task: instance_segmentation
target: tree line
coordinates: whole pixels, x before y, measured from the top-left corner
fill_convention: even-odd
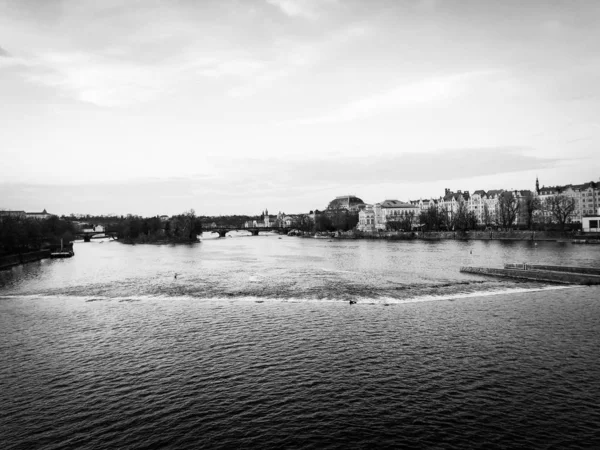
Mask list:
[[[190,242],[197,241],[199,236],[202,232],[202,223],[200,218],[195,215],[195,211],[192,209],[164,220],[159,217],[145,217],[133,215],[121,216],[87,216],[86,221],[89,226],[103,224],[106,232],[115,233],[122,241],[139,243],[164,241],[173,242]],[[1,215],[0,220],[0,254],[6,255],[38,250],[60,244],[62,238],[65,245],[73,241],[82,227],[81,219],[70,216],[52,216],[46,219],[37,219],[11,215]]]
[[[351,230],[355,228],[359,221],[358,212],[351,211],[344,209],[329,209],[321,212],[316,211],[314,222],[309,216],[302,225],[306,228],[312,226],[312,230],[308,230],[306,231],[323,232],[333,232],[338,231],[343,232]]]
[[[117,237],[127,242],[143,243],[164,241],[179,242],[193,242],[198,240],[198,235],[202,234],[202,222],[200,218],[196,216],[195,211],[192,209],[181,214],[172,216],[166,220],[161,220],[159,216],[151,217],[145,217],[130,215],[115,221],[107,226],[106,231],[117,233]]]
[[[61,239],[66,243],[70,242],[74,239],[76,228],[72,222],[53,216],[43,220],[17,216],[4,215],[0,217],[0,253],[7,255],[39,250],[49,246],[59,244]]]
[[[495,226],[506,229],[515,227],[516,218],[527,229],[550,229],[558,227],[562,232],[566,229],[576,208],[575,198],[564,195],[555,195],[542,200],[532,195],[519,198],[510,191],[506,191],[500,194],[495,210],[491,210],[488,205],[484,203],[480,221],[478,214],[468,210],[467,202],[459,202],[455,209],[431,207],[418,215],[419,226],[426,231],[455,230],[465,231],[485,227]],[[411,214],[389,225],[391,230],[401,228],[407,230],[410,223],[414,224],[415,215]]]

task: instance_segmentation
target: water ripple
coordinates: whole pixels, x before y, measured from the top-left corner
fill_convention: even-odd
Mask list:
[[[0,441],[7,449],[281,448],[600,448],[600,359],[598,353],[600,326],[600,287],[560,287],[534,283],[515,283],[449,274],[450,244],[428,245],[427,252],[439,250],[442,263],[432,262],[434,276],[398,268],[398,260],[407,257],[396,245],[375,243],[385,261],[383,272],[375,255],[361,243],[336,243],[337,266],[322,251],[320,242],[295,250],[307,256],[301,261],[291,258],[287,267],[268,268],[269,256],[245,258],[241,266],[227,257],[236,249],[231,239],[202,247],[204,258],[193,259],[191,251],[177,248],[127,249],[128,265],[140,267],[138,274],[117,262],[117,268],[98,265],[81,250],[72,261],[2,274],[5,289],[0,299]],[[110,255],[117,243],[88,248],[91,256]],[[183,276],[177,283],[159,268],[171,263]],[[540,250],[512,245],[511,249],[531,254]],[[362,259],[344,259],[348,252],[361,252]],[[413,252],[414,265],[419,266],[421,256]],[[83,254],[83,264],[70,266]],[[256,241],[243,239],[250,250]],[[351,307],[347,298],[359,300]]]

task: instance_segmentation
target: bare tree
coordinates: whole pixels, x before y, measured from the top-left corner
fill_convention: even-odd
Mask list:
[[[503,191],[498,198],[498,202],[496,206],[496,223],[500,226],[504,228],[512,227],[518,214],[520,204],[518,200],[511,191]]]
[[[488,204],[486,202],[483,207],[483,214],[482,218],[485,226],[487,227],[493,224],[493,216]]]
[[[426,231],[437,231],[441,228],[443,223],[445,223],[442,215],[443,213],[435,206],[431,206],[426,210],[420,212],[419,219],[419,223],[423,226]]]
[[[451,230],[453,226],[453,213],[451,208],[449,208],[445,205],[440,208],[440,229]]]
[[[468,208],[466,203],[461,201],[458,204],[456,212],[452,215],[452,228],[461,230],[466,231],[469,227],[469,215]]]
[[[312,231],[314,228],[315,224],[311,217],[305,214],[303,214],[299,216],[296,224],[299,230],[304,231]]]
[[[397,214],[390,216],[386,222],[386,229],[389,231],[411,231],[415,223],[417,217],[414,211],[409,211],[407,212],[401,212]]]
[[[522,204],[523,208],[523,213],[525,217],[526,224],[528,229],[532,229],[534,222],[534,215],[536,211],[540,210],[542,206],[540,201],[538,197],[534,195],[528,195],[523,198]]]
[[[544,209],[549,212],[559,225],[561,230],[564,230],[566,224],[571,215],[574,211],[576,206],[574,198],[564,195],[559,194],[546,198],[544,202]]]

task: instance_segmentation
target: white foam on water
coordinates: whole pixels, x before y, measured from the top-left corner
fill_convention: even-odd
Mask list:
[[[341,273],[356,273],[356,272],[344,270],[330,269],[322,267],[321,270],[326,272]]]
[[[166,295],[138,295],[118,297],[100,296],[101,295],[78,296],[63,294],[46,295],[42,294],[8,295],[1,295],[0,299],[44,299],[51,300],[64,299],[88,302],[108,302],[163,301],[202,301],[211,302],[215,301],[224,302],[285,303],[347,303],[351,300],[356,301],[358,305],[385,305],[453,300],[470,298],[487,297],[509,294],[517,294],[533,292],[561,290],[586,287],[581,285],[557,286],[552,285],[533,288],[511,288],[498,290],[457,293],[445,295],[425,295],[401,299],[389,297],[370,298],[366,297],[331,298],[299,297],[288,297],[284,298],[278,297],[240,296],[200,297],[189,295],[172,296]]]
[[[405,299],[387,298],[384,299],[386,303],[394,303],[398,304],[434,301],[463,299],[466,298],[487,297],[508,294],[513,294],[533,292],[558,290],[582,287],[578,285],[570,285],[568,286],[546,286],[535,288],[510,288],[498,290],[470,292],[466,293],[459,293],[444,295],[434,295],[418,296]]]

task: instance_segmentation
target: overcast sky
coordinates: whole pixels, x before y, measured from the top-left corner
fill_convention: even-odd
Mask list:
[[[424,0],[127,0],[0,0],[0,209],[47,210],[52,213],[174,214],[193,207],[200,214],[256,214],[265,209],[290,213],[325,207],[334,196],[352,193],[371,203],[390,198],[403,200],[441,196],[444,189],[533,189],[537,174],[542,185],[598,181],[600,173],[600,1]]]

